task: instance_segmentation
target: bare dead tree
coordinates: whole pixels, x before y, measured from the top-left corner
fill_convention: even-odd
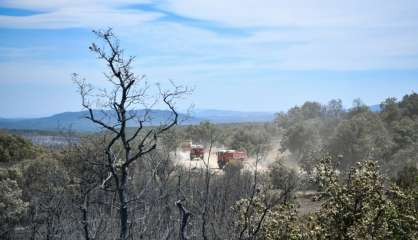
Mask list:
[[[77,75],[73,74],[73,79],[77,86],[82,99],[82,105],[88,112],[88,119],[108,132],[111,136],[105,148],[106,159],[104,163],[109,172],[109,177],[103,182],[101,186],[111,186],[118,196],[120,229],[119,240],[126,240],[130,234],[129,229],[130,224],[128,206],[130,202],[128,184],[131,164],[140,159],[145,155],[156,149],[158,139],[161,134],[174,126],[178,123],[179,114],[175,109],[175,101],[190,92],[187,88],[173,84],[174,89],[170,91],[164,91],[159,87],[159,97],[154,99],[147,94],[151,87],[146,83],[144,76],[137,76],[132,71],[132,65],[136,57],[124,57],[124,51],[120,48],[119,41],[111,29],[103,31],[93,31],[104,46],[98,46],[95,42],[89,48],[99,59],[104,61],[109,70],[105,77],[111,86],[110,90],[106,89],[98,90]],[[166,122],[154,127],[147,128],[143,127],[150,119],[149,114],[150,110],[159,100],[170,110],[171,116]],[[132,133],[128,132],[128,125],[131,121],[136,123]],[[139,115],[138,106],[145,108],[145,113]],[[96,106],[99,110],[94,109],[92,98],[96,101]]]
[[[209,206],[209,199],[210,191],[211,177],[210,160],[213,146],[217,137],[214,132],[215,131],[211,131],[210,134],[210,140],[208,152],[207,160],[202,159],[205,167],[204,186],[204,194],[202,211],[201,216],[202,220],[201,229],[202,237],[204,240],[208,240],[207,233],[208,216]]]
[[[258,147],[258,149],[256,153],[256,161],[254,173],[254,182],[252,187],[250,199],[249,203],[246,208],[246,210],[244,214],[244,225],[239,235],[239,239],[244,239],[244,235],[246,231],[249,231],[249,219],[251,218],[250,213],[251,208],[253,204],[253,202],[255,198],[258,193],[257,185],[258,183],[258,164],[260,160],[260,147]]]
[[[256,154],[256,160],[255,167],[253,175],[253,182],[248,204],[243,215],[244,215],[244,225],[239,234],[238,239],[243,239],[250,240],[257,239],[259,233],[261,229],[265,219],[271,209],[278,204],[282,204],[286,203],[293,188],[290,187],[285,189],[281,192],[279,196],[269,197],[268,190],[269,190],[267,186],[263,186],[262,189],[259,189],[258,169],[258,165],[260,161],[264,158],[265,154],[262,150],[262,146],[258,146]],[[254,203],[256,197],[261,197],[264,205],[261,215],[258,220],[255,220],[253,211]]]

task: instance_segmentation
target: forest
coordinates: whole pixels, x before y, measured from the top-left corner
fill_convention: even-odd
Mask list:
[[[406,94],[402,99],[388,98],[380,103],[380,111],[372,111],[358,98],[350,109],[345,109],[341,100],[335,99],[326,104],[310,101],[277,114],[273,122],[261,123],[215,124],[204,122],[194,125],[179,124],[176,103],[191,92],[189,88],[172,83],[170,90],[157,87],[158,98],[149,100],[151,87],[131,71],[134,58],[125,56],[117,38],[109,30],[95,32],[101,44],[92,44],[90,49],[107,68],[106,79],[110,85],[110,91],[96,89],[77,73],[72,76],[81,97],[81,105],[90,114],[85,117],[102,128],[102,132],[77,135],[78,141],[73,141],[69,132],[69,142],[54,148],[35,144],[13,132],[3,130],[0,134],[0,239],[83,239],[87,240],[126,239],[265,239],[270,240],[293,239],[418,239],[418,93]],[[155,126],[144,125],[148,120],[146,112],[141,117],[132,113],[139,105],[148,110],[158,99],[172,114],[167,121]],[[221,169],[210,163],[220,148],[241,150],[249,156],[243,162],[229,162]],[[180,147],[186,140],[204,146],[204,156],[198,160],[178,160],[184,152]],[[97,118],[94,110],[97,102],[102,109],[113,111],[116,117]],[[133,118],[139,122],[137,127],[126,126]]]

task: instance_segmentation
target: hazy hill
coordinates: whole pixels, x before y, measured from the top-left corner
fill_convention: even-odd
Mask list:
[[[0,118],[0,128],[9,129],[20,129],[43,130],[65,130],[70,129],[74,131],[87,132],[91,132],[99,130],[99,128],[85,117],[88,113],[84,110],[79,112],[64,112],[47,117],[20,119],[12,119]],[[181,124],[195,124],[207,120],[216,123],[262,122],[271,121],[274,117],[274,113],[250,112],[229,111],[221,110],[195,110],[189,116],[181,113],[180,118]],[[172,116],[170,111],[162,110],[152,110],[149,115],[152,120],[148,125],[155,125],[166,121]],[[105,114],[100,111],[95,111],[95,113],[98,118],[110,121],[117,116],[115,116],[106,112]],[[129,121],[129,126],[135,126],[137,122],[133,121]],[[145,110],[138,110],[138,115],[143,115]]]
[[[89,120],[84,117],[88,115],[88,111],[82,111],[78,112],[65,112],[57,114],[47,117],[38,118],[18,119],[8,119],[0,118],[0,128],[13,129],[21,129],[44,130],[63,130],[70,129],[75,131],[79,131],[83,132],[90,131],[90,132],[99,130],[99,128]],[[161,122],[165,121],[171,117],[171,113],[169,111],[157,110],[153,110],[149,115],[152,120],[149,124],[157,124]],[[103,121],[108,122],[112,121],[116,116],[109,112],[95,111],[95,115],[98,119],[102,119]],[[129,122],[129,126],[133,126],[137,123],[133,120]],[[181,114],[180,117],[183,120],[187,119],[185,114]],[[138,110],[138,115],[143,115],[144,110]]]
[[[274,119],[275,114],[270,112],[251,112],[233,111],[225,110],[203,109],[197,109],[191,113],[192,116],[199,119],[208,120],[212,122],[219,123],[247,122],[268,122]]]

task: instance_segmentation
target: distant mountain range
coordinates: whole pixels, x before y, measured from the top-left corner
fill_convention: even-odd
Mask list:
[[[46,117],[36,118],[16,119],[0,118],[0,128],[7,129],[50,130],[51,131],[62,130],[66,130],[70,129],[74,131],[83,132],[91,132],[98,131],[100,128],[89,120],[84,117],[88,115],[88,111],[82,111],[78,112],[65,112]],[[188,114],[180,113],[179,118],[180,124],[184,125],[191,124],[197,124],[203,121],[209,121],[215,123],[230,123],[253,122],[266,122],[274,120],[274,113],[266,112],[247,112],[220,110],[212,110],[198,109]],[[161,110],[151,110],[148,115],[151,119],[148,125],[156,125],[166,121],[173,117],[171,111]],[[97,118],[110,122],[115,120],[116,116],[110,112],[97,111],[94,112]],[[127,124],[132,127],[137,125],[136,121],[132,120]],[[142,116],[145,112],[145,110],[137,110],[137,115]]]
[[[0,118],[0,129],[16,129],[56,131],[59,130],[70,130],[80,132],[94,132],[100,130],[100,128],[89,120],[84,117],[88,115],[88,111],[81,111],[77,112],[65,112],[46,117],[34,118]],[[270,112],[252,112],[236,111],[209,109],[197,109],[188,114],[180,113],[179,116],[180,124],[184,125],[193,124],[197,124],[203,121],[209,121],[213,123],[232,123],[255,122],[272,122],[276,113]],[[152,110],[149,114],[151,121],[146,124],[149,125],[156,125],[166,121],[172,117],[171,112],[166,110]],[[116,116],[110,113],[96,110],[94,112],[97,118],[102,119],[105,121],[114,121]],[[378,112],[380,111],[380,105],[371,105],[369,107],[371,111]],[[132,120],[128,124],[128,126],[132,127],[137,125],[136,121]],[[145,110],[137,110],[137,115],[141,116],[144,114]]]
[[[266,122],[273,121],[274,117],[275,117],[275,113],[269,112],[253,112],[233,111],[225,110],[203,109],[195,109],[190,115],[195,118],[201,120],[199,121],[206,120],[215,123],[229,123],[252,122]]]

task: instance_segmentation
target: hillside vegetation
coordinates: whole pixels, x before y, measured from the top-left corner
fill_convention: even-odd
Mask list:
[[[381,103],[381,112],[372,112],[358,100],[349,111],[343,111],[341,101],[333,100],[326,105],[310,102],[278,114],[275,121],[267,124],[235,124],[217,125],[206,122],[196,125],[174,127],[160,137],[157,148],[142,158],[130,170],[133,178],[129,185],[130,197],[130,234],[135,239],[221,239],[418,239],[418,172],[417,168],[418,124],[418,95],[414,93],[406,96],[400,101],[390,98]],[[104,149],[109,133],[103,132],[98,134],[80,136],[80,142],[72,142],[59,148],[48,148],[36,146],[16,135],[0,133],[0,182],[0,233],[3,239],[118,239],[118,206],[115,201],[114,182],[105,180],[110,178],[106,166],[99,164],[105,156]],[[204,145],[208,154],[210,146],[223,146],[235,149],[243,149],[260,164],[260,168],[246,169],[231,165],[220,171],[205,168],[193,169],[177,164],[173,154],[183,141],[188,139]],[[267,170],[260,169],[265,162],[269,163]],[[288,166],[289,161],[293,163],[293,167]]]

